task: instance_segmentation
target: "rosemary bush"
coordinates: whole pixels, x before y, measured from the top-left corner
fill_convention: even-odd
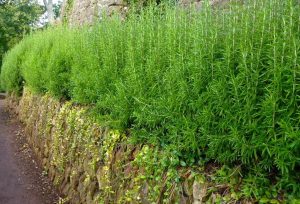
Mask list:
[[[172,148],[186,160],[197,161],[201,159],[227,164],[241,164],[250,171],[257,169],[265,175],[275,171],[278,176],[276,180],[278,188],[300,195],[299,177],[300,159],[300,23],[300,7],[296,0],[253,0],[248,2],[231,4],[222,9],[214,9],[204,6],[201,11],[190,9],[171,8],[165,5],[131,12],[126,21],[121,21],[119,17],[105,18],[96,26],[81,28],[54,28],[30,35],[6,55],[1,74],[2,86],[8,91],[21,91],[23,83],[38,93],[50,92],[57,97],[70,99],[77,103],[94,105],[96,114],[112,126],[128,131],[136,142],[155,144],[164,147]]]

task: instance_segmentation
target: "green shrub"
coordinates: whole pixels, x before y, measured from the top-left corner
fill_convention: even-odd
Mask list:
[[[3,63],[1,71],[1,87],[8,92],[12,92],[21,93],[23,85],[23,78],[21,75],[21,64],[23,60],[23,57],[27,47],[26,46],[26,42],[21,42],[11,50],[5,55],[5,60]]]
[[[196,161],[201,158],[226,164],[241,163],[246,170],[259,169],[267,174],[278,171],[277,188],[300,194],[299,176],[296,172],[300,167],[300,98],[300,55],[300,9],[297,1],[255,0],[242,4],[233,4],[222,10],[214,10],[204,6],[201,12],[190,10],[169,8],[163,5],[132,13],[126,21],[121,21],[117,16],[107,19],[92,27],[78,28],[53,28],[28,37],[6,55],[1,74],[2,83],[7,91],[20,91],[23,85],[22,79],[32,90],[43,93],[48,91],[58,97],[68,98],[80,104],[92,104],[99,117],[105,117],[106,122],[130,132],[134,140],[138,142],[171,146],[182,155],[183,159],[192,159]]]

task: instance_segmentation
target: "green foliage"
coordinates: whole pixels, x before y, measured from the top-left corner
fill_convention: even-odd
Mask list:
[[[68,20],[68,15],[69,17],[71,10],[72,12],[73,5],[75,0],[66,0],[64,7],[62,4],[63,8],[63,9],[62,13],[63,12],[61,16],[63,22],[66,23],[67,23],[69,19]]]
[[[42,93],[49,92],[58,97],[70,98],[77,103],[93,105],[99,118],[104,117],[107,122],[131,133],[134,139],[138,142],[171,146],[181,155],[182,164],[213,160],[225,164],[240,163],[245,171],[254,174],[258,172],[266,177],[275,172],[276,176],[273,180],[277,187],[295,195],[300,195],[299,179],[300,157],[299,101],[300,89],[299,55],[300,45],[300,5],[294,0],[281,1],[277,0],[255,0],[241,5],[231,5],[222,10],[213,10],[205,6],[201,12],[170,8],[166,6],[152,7],[130,15],[124,23],[116,16],[110,19],[103,19],[101,24],[85,28],[55,28],[28,37],[12,50],[6,57],[1,76],[2,82],[8,91],[19,91],[22,87],[21,78],[34,91]],[[245,195],[257,196],[262,191],[250,192],[245,190]],[[270,185],[262,179],[262,185]]]
[[[62,1],[58,1],[58,3],[54,4],[53,5],[53,10],[55,15],[55,19],[56,18],[60,17],[61,13],[62,5],[63,2]]]
[[[2,64],[2,58],[4,54],[8,49],[12,48],[15,44],[21,40],[24,34],[28,33],[32,29],[32,25],[37,21],[39,16],[41,15],[43,10],[41,6],[30,0],[24,0],[20,1],[0,1],[0,67]]]
[[[21,66],[23,56],[27,47],[24,47],[27,45],[23,42],[21,42],[13,49],[9,51],[5,57],[6,59],[3,64],[3,67],[7,67],[2,70],[1,71],[1,87],[7,91],[8,92],[12,92],[21,93],[23,85],[23,78],[21,75],[20,64]]]
[[[179,1],[177,0],[124,0],[124,2],[125,2],[131,6],[137,7],[135,9],[139,8],[140,9],[144,8],[145,7],[153,5],[157,5],[166,4],[173,5]]]

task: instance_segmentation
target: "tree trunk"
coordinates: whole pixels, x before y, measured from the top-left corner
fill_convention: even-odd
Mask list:
[[[45,8],[46,8],[48,17],[48,20],[50,24],[53,24],[55,19],[54,17],[53,4],[52,0],[48,0],[47,2],[47,0],[43,0]]]

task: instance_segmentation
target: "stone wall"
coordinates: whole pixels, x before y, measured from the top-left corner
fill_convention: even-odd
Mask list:
[[[76,25],[91,24],[96,21],[99,21],[104,14],[110,16],[114,13],[118,13],[122,15],[120,17],[125,18],[126,13],[128,10],[129,5],[128,5],[126,0],[65,0],[63,5],[62,14],[62,19],[68,21],[72,25]],[[204,0],[178,0],[178,5],[185,7],[195,7],[200,10],[204,3]],[[210,0],[208,5],[214,6],[221,5],[221,6],[231,1],[243,1],[241,0]]]
[[[212,171],[218,167],[210,167],[209,171],[199,166],[186,168],[178,166],[179,159],[171,152],[162,152],[157,148],[146,145],[134,145],[130,144],[127,136],[106,127],[102,127],[91,119],[88,114],[87,108],[73,105],[69,102],[61,102],[52,98],[48,95],[42,96],[34,95],[26,88],[21,99],[13,96],[8,97],[8,108],[16,113],[25,126],[25,134],[26,138],[45,169],[45,171],[64,197],[64,201],[68,203],[87,203],[91,204],[108,203],[191,203],[199,204],[204,203],[236,202],[236,198],[227,185],[214,182]],[[245,200],[238,203],[250,203]]]
[[[121,14],[125,14],[128,8],[126,2],[123,0],[69,0],[65,0],[63,6],[62,12],[62,16],[63,20],[67,20],[71,25],[77,25],[90,24],[96,21],[99,21],[103,15],[107,15],[109,16],[116,12]]]

